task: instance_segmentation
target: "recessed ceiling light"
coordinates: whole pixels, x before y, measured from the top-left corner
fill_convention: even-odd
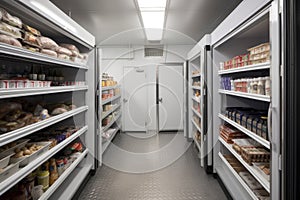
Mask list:
[[[166,4],[167,0],[137,0],[142,19],[146,34],[146,36],[148,40],[161,40],[162,38],[164,25],[165,15]]]

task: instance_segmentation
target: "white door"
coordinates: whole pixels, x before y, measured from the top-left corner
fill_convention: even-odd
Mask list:
[[[183,66],[170,66],[162,65],[158,67],[158,79],[159,89],[158,96],[159,104],[158,108],[159,116],[159,131],[178,130],[183,130],[183,89],[184,80],[183,73]]]
[[[148,95],[146,84],[146,72],[144,68],[140,67],[124,67],[123,86],[123,131],[128,132],[142,132],[146,131],[146,122],[148,106],[148,103],[147,99]]]

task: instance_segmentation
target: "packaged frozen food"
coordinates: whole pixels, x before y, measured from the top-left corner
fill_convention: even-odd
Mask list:
[[[63,54],[58,54],[58,56],[57,57],[61,59],[70,60],[70,56]]]
[[[79,53],[79,52],[78,48],[74,45],[70,44],[60,44],[60,46],[68,49],[71,51],[75,51],[75,52]]]
[[[64,54],[68,56],[72,56],[72,52],[68,49],[63,47],[58,47],[54,50],[59,54]]]
[[[49,49],[53,50],[54,49],[58,47],[57,43],[51,39],[47,37],[42,36],[40,37],[39,37],[41,45],[42,45],[42,48]]]
[[[34,35],[28,32],[25,32],[24,34],[24,38],[23,42],[32,46],[40,48],[41,46],[40,40]]]
[[[55,57],[57,57],[57,53],[54,51],[47,49],[42,49],[40,52],[47,55]]]
[[[10,15],[7,11],[2,8],[0,8],[0,11],[2,15],[2,20],[7,23],[13,26],[20,28],[22,28],[22,23],[21,19],[20,19],[17,17]]]
[[[37,48],[27,45],[23,46],[23,48],[29,50],[33,52],[39,52],[40,50],[41,49]]]
[[[67,109],[63,108],[57,108],[53,110],[51,114],[52,115],[56,115],[64,113],[68,111]]]
[[[37,29],[36,29],[25,24],[23,24],[23,28],[27,31],[36,36],[41,36],[40,30],[39,32]]]
[[[6,35],[0,34],[0,42],[15,46],[20,47],[22,47],[22,44],[16,39],[10,36]]]
[[[4,103],[0,103],[0,119],[1,119],[9,113],[17,110],[22,110],[22,105],[19,103],[11,102],[8,102]]]
[[[0,22],[0,33],[11,36],[15,38],[21,38],[22,36],[20,29],[17,28],[3,22]]]

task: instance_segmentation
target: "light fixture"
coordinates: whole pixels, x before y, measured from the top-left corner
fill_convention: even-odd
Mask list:
[[[164,25],[165,15],[166,4],[166,0],[137,0],[142,19],[147,39],[150,41],[156,40],[154,41],[161,40],[162,38]]]

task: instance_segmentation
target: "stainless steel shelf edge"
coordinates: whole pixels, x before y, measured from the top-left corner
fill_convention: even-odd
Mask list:
[[[225,70],[219,70],[218,73],[220,75],[235,73],[251,71],[267,69],[270,69],[270,62],[266,63],[263,63],[241,67]]]
[[[120,129],[121,128],[117,128],[113,133],[109,139],[104,143],[102,145],[102,155],[104,153],[110,144],[113,139],[116,135],[117,133]]]
[[[119,114],[115,117],[113,121],[112,121],[107,125],[103,128],[102,127],[101,132],[105,132],[107,130],[120,118],[121,114],[122,113]]]
[[[0,99],[11,98],[18,97],[29,96],[45,94],[61,93],[66,92],[84,91],[88,90],[88,86],[59,86],[57,87],[38,88],[31,88],[13,89],[0,89]]]
[[[242,186],[254,200],[260,200],[257,197],[249,187],[242,179],[238,174],[231,166],[221,153],[222,152],[219,152],[219,156],[221,159],[225,164],[227,166],[229,170]]]
[[[14,56],[22,58],[29,59],[34,61],[38,61],[43,62],[71,67],[76,68],[83,69],[87,70],[88,69],[85,65],[65,60],[60,59],[46,55],[45,54],[32,52],[28,50],[13,46],[0,43],[0,53],[7,55]]]
[[[201,90],[201,87],[199,86],[191,86],[191,88],[197,90]]]
[[[40,200],[47,200],[57,189],[71,173],[75,169],[88,153],[88,149],[86,149],[70,166],[70,167],[65,170],[54,183],[54,184],[50,186],[47,190],[39,199]]]
[[[198,141],[194,136],[193,139],[199,151],[201,151],[201,146]]]
[[[49,159],[54,155],[65,147],[70,143],[83,134],[89,129],[86,125],[68,138],[57,145],[33,161],[23,168],[22,168],[16,173],[7,179],[0,183],[0,196],[3,194],[12,187],[19,181],[25,177],[34,170],[38,167],[44,162]]]
[[[84,112],[88,110],[88,106],[83,106],[68,112],[55,116],[51,117],[48,119],[32,124],[16,130],[14,131],[12,131],[2,135],[0,135],[0,146],[2,146],[9,143],[17,140],[21,138],[31,134],[45,128],[62,121],[68,118],[76,115],[80,113]]]
[[[219,89],[219,93],[222,94],[230,95],[239,97],[251,99],[261,101],[270,102],[271,100],[271,98],[269,96],[263,95],[254,94],[241,92],[232,91]]]
[[[191,76],[192,78],[196,78],[201,77],[201,74],[196,74]]]
[[[49,200],[63,200],[72,199],[72,198],[84,180],[86,178],[92,167],[92,165],[90,164],[86,164],[83,166],[77,166],[72,172],[69,177],[67,177],[64,181],[56,191],[56,192],[51,195],[53,196],[50,196]]]
[[[233,121],[221,114],[219,114],[219,118],[230,124],[238,129],[250,137],[264,146],[269,149],[270,149],[270,142],[266,140],[261,137],[250,131],[244,127]]]
[[[191,98],[195,101],[195,102],[200,103],[200,100],[199,100],[194,97]]]
[[[121,86],[119,85],[115,85],[117,86],[112,86],[102,87],[102,91],[104,91],[118,88]]]
[[[201,134],[202,134],[202,131],[200,127],[195,123],[193,119],[192,120],[191,119],[192,123]]]
[[[192,107],[192,111],[202,120],[202,117],[200,113],[198,112],[193,108]]]
[[[105,100],[102,101],[102,105],[104,105],[117,99],[121,97],[121,95],[116,95],[118,96],[115,96],[109,99]]]
[[[268,181],[263,177],[255,170],[253,166],[251,166],[245,162],[241,156],[232,148],[232,145],[228,144],[222,139],[219,136],[219,141],[236,157],[239,161],[250,173],[266,190],[266,191],[270,193],[270,182]]]
[[[120,108],[121,104],[118,105],[114,107],[114,108],[109,111],[105,112],[102,116],[102,120],[108,116],[110,114],[119,108]]]

